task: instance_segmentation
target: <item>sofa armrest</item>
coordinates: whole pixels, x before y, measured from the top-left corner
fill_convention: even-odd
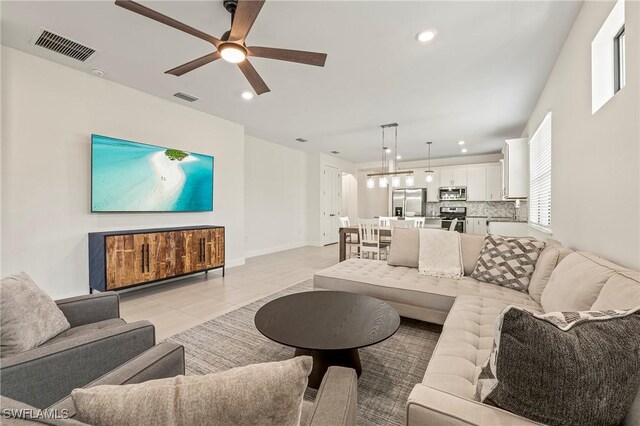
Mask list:
[[[62,299],[56,301],[56,303],[70,323],[71,327],[75,327],[110,319],[119,318],[119,297],[117,293],[113,292],[105,292]]]
[[[328,370],[324,377],[318,390],[314,404],[309,419],[308,426],[345,426],[356,425],[357,393],[357,376],[355,370],[348,368],[332,366]]]
[[[464,398],[420,384],[416,384],[409,397],[407,405],[407,426],[443,426],[464,425],[483,426],[487,425],[498,426],[524,426],[539,425],[541,424],[504,410],[472,400]]]
[[[127,362],[114,370],[106,374],[85,386],[85,388],[103,385],[121,385],[139,383],[152,380],[172,377],[185,374],[184,346],[168,342],[164,342],[157,345]],[[69,413],[72,418],[75,414],[75,406],[70,395],[47,408],[50,410],[56,410]]]
[[[155,342],[155,328],[148,320],[100,330],[93,333],[67,339],[3,358],[0,373],[2,377],[2,395],[40,408],[44,408],[65,397],[75,388],[82,387],[154,346]]]

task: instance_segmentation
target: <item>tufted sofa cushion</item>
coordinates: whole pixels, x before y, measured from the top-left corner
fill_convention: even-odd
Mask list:
[[[456,297],[465,295],[478,296],[501,300],[507,303],[538,308],[539,304],[532,299],[528,294],[500,286],[480,282],[469,277],[458,280],[418,275],[418,269],[405,267],[393,267],[383,261],[360,259],[350,259],[316,273],[314,277],[314,288],[352,292],[372,296],[389,302],[404,316],[442,324],[451,308]],[[408,306],[414,309],[402,309]],[[429,312],[424,315],[424,309]]]
[[[512,303],[505,301],[476,296],[460,296],[456,300],[443,327],[442,333],[429,363],[422,384],[468,399],[473,399],[479,370],[491,351],[493,340],[496,319],[504,309]],[[542,313],[542,308],[529,305],[525,308],[536,313]]]

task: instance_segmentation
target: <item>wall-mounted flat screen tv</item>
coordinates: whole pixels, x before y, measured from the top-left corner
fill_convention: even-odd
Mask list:
[[[92,212],[192,212],[213,210],[213,187],[214,157],[171,148],[150,145],[97,135],[92,135],[92,172],[91,196]]]

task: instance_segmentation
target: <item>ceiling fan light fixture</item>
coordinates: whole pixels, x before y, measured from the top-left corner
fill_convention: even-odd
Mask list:
[[[254,97],[253,93],[248,91],[245,91],[241,93],[241,97],[245,100],[250,100]]]
[[[239,63],[245,60],[247,55],[246,49],[242,46],[238,44],[229,42],[224,42],[226,43],[221,43],[218,47],[221,57],[228,62],[233,63]]]

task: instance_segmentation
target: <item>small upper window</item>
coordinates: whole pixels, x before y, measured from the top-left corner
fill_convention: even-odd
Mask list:
[[[618,0],[614,6],[591,43],[592,87],[592,110],[594,114],[614,96],[625,85],[625,0]]]
[[[623,26],[614,39],[614,92],[618,93],[617,92],[625,86],[625,27]]]

